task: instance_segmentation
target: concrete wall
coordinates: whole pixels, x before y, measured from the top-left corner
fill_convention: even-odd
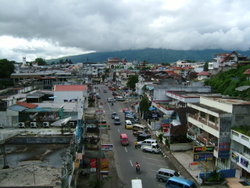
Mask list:
[[[85,96],[87,96],[86,92],[84,91],[55,91],[54,93],[55,97],[54,102],[57,103],[63,103],[65,99],[66,100],[70,100],[77,99],[77,100],[81,99]]]
[[[194,149],[193,148],[193,144],[191,143],[178,143],[174,144],[171,144],[170,146],[170,150],[173,151],[186,151]]]
[[[69,144],[71,139],[72,139],[72,136],[45,136],[41,137],[27,136],[17,136],[12,138],[5,143],[10,144]]]
[[[250,105],[234,105],[233,112],[232,122],[232,126],[250,126],[250,114],[249,116],[250,112]]]

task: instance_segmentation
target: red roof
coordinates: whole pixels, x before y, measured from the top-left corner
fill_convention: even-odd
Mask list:
[[[248,69],[242,74],[245,74],[250,75],[250,69]]]
[[[30,103],[24,102],[18,102],[17,100],[16,104],[19,104],[17,105],[23,106],[27,108],[33,109],[37,107],[38,105]]]
[[[85,85],[55,85],[54,87],[54,91],[85,91],[87,90],[87,86]]]
[[[209,76],[210,74],[210,73],[206,71],[201,71],[203,72],[198,73],[198,76]]]

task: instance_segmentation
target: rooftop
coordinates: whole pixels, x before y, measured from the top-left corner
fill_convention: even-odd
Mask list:
[[[87,90],[87,86],[85,85],[55,85],[54,87],[54,91],[85,91]]]
[[[209,98],[211,100],[217,101],[217,102],[229,104],[236,105],[250,105],[250,101],[248,101],[237,99],[231,98],[227,97],[229,98],[223,97],[215,97],[211,96],[213,97],[206,97]]]

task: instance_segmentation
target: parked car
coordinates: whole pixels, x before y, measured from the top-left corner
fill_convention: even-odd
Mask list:
[[[114,125],[121,125],[121,123],[120,119],[115,119],[114,121]]]
[[[117,115],[115,115],[114,118],[114,120],[120,120],[120,117]]]
[[[125,120],[125,128],[128,129],[132,129],[133,126],[131,121],[129,120]]]
[[[141,146],[142,151],[145,152],[149,152],[157,154],[161,153],[161,151],[159,145],[156,143],[152,143],[154,144],[148,145],[150,146],[146,145]]]
[[[165,168],[161,168],[157,171],[156,176],[156,178],[158,181],[165,182],[171,177],[175,176],[178,177],[180,176],[180,174],[174,170]]]
[[[137,135],[137,141],[143,141],[147,139],[150,139],[151,137],[151,135],[149,134],[147,134],[144,132],[140,133]]]
[[[139,134],[136,132],[140,131],[144,131],[144,130],[146,127],[144,125],[140,124],[134,124],[132,128],[133,131],[133,135],[137,136]]]
[[[165,185],[166,187],[171,188],[184,188],[182,187],[189,188],[197,188],[196,184],[193,181],[186,179],[174,176],[172,177],[170,177],[167,181]]]
[[[117,95],[119,96],[114,97],[116,98],[116,101],[125,101],[125,98],[121,96]]]
[[[115,102],[115,99],[111,97],[108,97],[107,100],[109,102]]]
[[[137,146],[141,147],[145,145],[149,146],[153,144],[153,143],[157,143],[158,142],[154,139],[145,139],[145,140],[137,142]]]
[[[114,111],[111,115],[112,120],[113,119],[117,116],[119,115],[115,112]]]

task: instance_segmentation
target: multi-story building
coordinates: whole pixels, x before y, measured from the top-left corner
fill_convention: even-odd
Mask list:
[[[195,110],[195,114],[188,114],[188,129],[187,136],[194,141],[195,144],[199,146],[214,146],[213,155],[213,160],[214,164],[217,168],[222,169],[230,168],[230,134],[231,128],[237,126],[241,126],[249,124],[250,118],[249,114],[250,108],[250,102],[236,99],[219,97],[200,97],[200,103],[194,104],[189,103],[188,106]]]
[[[237,169],[236,170],[236,176],[240,178],[241,177],[248,179],[250,178],[250,138],[249,133],[247,136],[246,130],[244,132],[244,128],[233,128],[231,131],[231,168]],[[249,129],[249,128],[247,129],[248,131]]]

